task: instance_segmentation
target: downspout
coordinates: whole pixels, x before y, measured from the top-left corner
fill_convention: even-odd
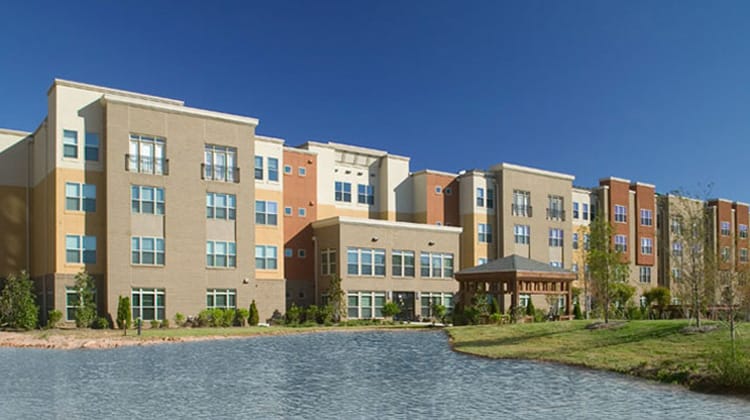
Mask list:
[[[319,280],[318,275],[319,277],[318,262],[318,244],[316,236],[312,236],[312,239],[314,247],[314,252],[313,256],[314,262],[314,301],[315,305],[319,305]]]

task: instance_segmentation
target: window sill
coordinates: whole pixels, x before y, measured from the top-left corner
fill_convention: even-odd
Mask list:
[[[236,267],[213,267],[205,266],[206,270],[226,271],[231,271],[236,270]]]

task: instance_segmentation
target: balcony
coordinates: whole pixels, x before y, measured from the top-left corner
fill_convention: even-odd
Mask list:
[[[546,216],[548,220],[556,220],[565,221],[565,211],[561,209],[551,208],[547,208],[546,211]]]
[[[532,206],[530,205],[526,205],[512,204],[512,215],[517,216],[532,217]]]
[[[230,167],[206,164],[204,162],[201,166],[201,179],[214,181],[240,183],[240,169],[237,167]]]
[[[125,157],[125,165],[126,171],[149,174],[160,175],[169,175],[169,160],[162,158],[156,158],[145,156],[126,154]]]

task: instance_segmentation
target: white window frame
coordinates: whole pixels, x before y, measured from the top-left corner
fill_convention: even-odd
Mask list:
[[[627,235],[618,234],[614,236],[615,250],[623,253],[627,252]]]
[[[649,209],[640,209],[640,222],[642,226],[653,226],[653,211]]]
[[[549,247],[564,247],[564,230],[559,228],[549,228]]]
[[[640,283],[651,283],[651,267],[649,266],[641,266],[639,270],[640,271],[639,275],[639,279]]]
[[[131,312],[134,319],[140,319],[145,321],[152,320],[165,320],[166,294],[164,289],[152,288],[131,288]],[[153,296],[153,306],[144,307],[143,302],[143,295],[149,295]],[[143,313],[144,309],[153,310],[154,312],[154,317],[144,317]],[[159,297],[161,297],[161,306],[159,303]],[[136,301],[139,304],[136,306]]]
[[[449,279],[453,278],[454,270],[454,255],[451,253],[427,252],[423,251],[420,254],[420,277],[425,278],[438,278]]]
[[[167,174],[166,143],[166,139],[156,136],[148,136],[144,135],[130,134],[129,141],[129,148],[128,171],[147,174],[162,175]],[[148,150],[148,154],[143,152]]]
[[[78,159],[79,150],[78,143],[78,132],[74,130],[63,130],[63,158],[68,159]]]
[[[135,214],[146,214],[165,215],[165,191],[163,188],[138,185],[131,185],[131,212]],[[152,199],[148,200],[143,197],[149,194],[151,195]],[[147,210],[150,207],[152,211],[144,211],[144,206]]]
[[[365,204],[370,206],[374,205],[374,186],[369,184],[358,184],[357,193],[357,198],[358,196],[357,203],[360,204]]]
[[[165,266],[165,242],[164,238],[158,237],[151,237],[131,236],[131,265],[148,266]],[[144,249],[144,240],[153,242],[153,249],[148,250]],[[151,254],[153,258],[153,263],[144,263],[144,256],[149,254]]]
[[[731,234],[731,223],[728,221],[721,221],[720,224],[720,232],[721,236],[730,236]]]
[[[386,254],[385,249],[374,248],[347,247],[347,275],[353,276],[384,277],[386,274]]]
[[[620,205],[615,205],[614,208],[614,221],[617,223],[626,223],[627,221],[627,210],[626,206]]]
[[[337,249],[333,248],[329,248],[321,250],[321,275],[335,275],[337,270]]]
[[[478,243],[492,243],[492,225],[484,223],[479,223],[477,228],[478,236]]]
[[[255,219],[256,225],[273,226],[278,226],[278,204],[276,201],[264,200],[255,200]]]
[[[392,276],[402,278],[411,278],[415,277],[416,271],[416,252],[409,250],[394,250],[391,252],[392,260]],[[410,256],[411,260],[411,265],[407,264],[407,260]]]
[[[256,270],[273,271],[278,269],[278,247],[273,245],[255,245],[255,254]]]
[[[233,147],[209,144],[206,144],[204,150],[204,179],[208,180],[226,182],[239,182],[239,177],[237,164],[238,160],[237,155],[237,149]]]
[[[91,264],[96,264],[97,257],[96,254],[97,243],[96,236],[68,234],[66,237],[66,264],[86,265]]]
[[[227,220],[236,220],[236,195],[222,193],[206,192],[206,219]],[[220,205],[218,202],[223,200],[224,205]]]
[[[485,191],[483,187],[476,187],[476,207],[481,208],[485,207]]]
[[[206,267],[213,268],[236,268],[236,242],[222,241],[206,241]]]
[[[73,182],[66,182],[65,192],[66,196],[66,211],[75,211],[88,213],[96,211],[96,186],[93,184],[84,184]]]
[[[514,243],[519,244],[530,245],[530,225],[526,225],[516,224],[514,227]]]
[[[85,133],[84,156],[86,161],[98,162],[100,159],[100,146],[99,133],[87,132]]]
[[[644,255],[652,255],[653,253],[653,239],[651,238],[641,238],[641,254]]]
[[[236,289],[206,289],[206,309],[237,309],[237,298],[236,300],[237,293]],[[223,298],[225,305],[217,305],[217,298]]]
[[[379,291],[360,291],[358,292],[349,292],[347,295],[347,317],[351,319],[367,319],[382,318],[382,308],[386,301],[386,293]],[[362,302],[366,299],[370,301],[370,306],[364,306]],[[351,304],[354,300],[357,304]]]
[[[334,181],[334,197],[336,202],[345,202],[352,203],[352,185],[350,182],[340,181]]]

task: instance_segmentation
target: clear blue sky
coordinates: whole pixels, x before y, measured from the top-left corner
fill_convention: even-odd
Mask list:
[[[0,28],[0,127],[33,130],[45,114],[47,87],[57,77],[185,100],[191,106],[260,118],[259,133],[285,138],[291,146],[310,140],[329,140],[372,147],[412,157],[412,170],[428,168],[449,171],[487,167],[503,161],[574,174],[577,185],[594,186],[601,177],[616,176],[655,184],[660,192],[683,188],[698,194],[700,185],[715,183],[712,195],[750,202],[750,1],[670,1],[324,1],[249,2],[168,1],[7,2],[0,6],[4,22]]]

